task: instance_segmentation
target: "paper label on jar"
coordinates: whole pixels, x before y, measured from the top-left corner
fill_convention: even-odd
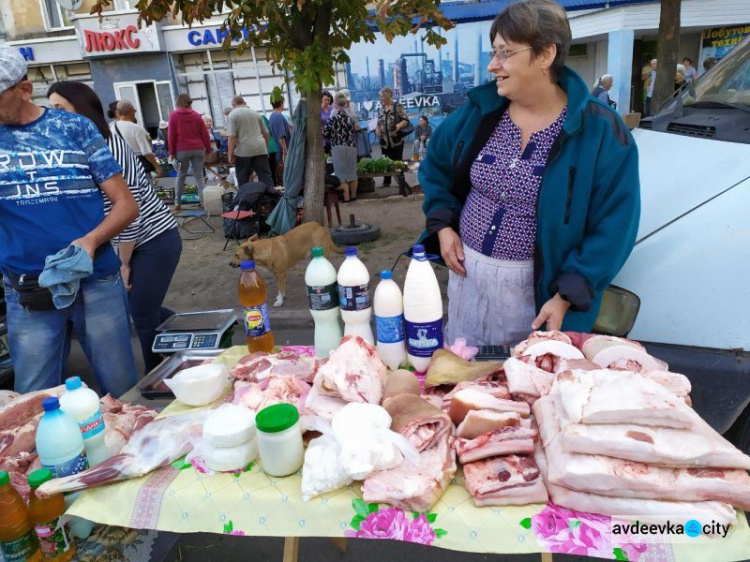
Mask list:
[[[316,311],[323,311],[332,309],[339,306],[338,284],[335,282],[331,284],[323,286],[319,285],[313,286],[307,286],[308,297],[309,301],[309,309]]]
[[[368,285],[350,286],[343,286],[339,285],[339,301],[341,309],[345,311],[358,311],[370,308],[371,304],[369,293]]]
[[[443,347],[443,336],[442,319],[431,322],[414,323],[407,321],[405,323],[406,331],[407,353],[415,357],[431,357],[436,350]]]
[[[43,555],[48,558],[53,558],[67,552],[70,548],[70,541],[68,537],[67,531],[64,525],[59,526],[59,517],[43,525],[36,525],[34,529],[39,540],[40,547]]]
[[[19,538],[11,541],[4,542],[0,542],[0,551],[4,558],[5,562],[25,562],[33,556],[39,549],[39,544],[34,529],[30,529],[26,534]]]
[[[404,315],[397,315],[399,316],[387,317],[375,316],[376,329],[377,337],[377,341],[383,343],[396,343],[404,341],[405,337],[404,324]]]
[[[255,307],[243,307],[245,323],[245,332],[247,336],[257,337],[266,334],[271,330],[267,304],[263,303],[262,305]]]
[[[78,424],[84,439],[89,439],[101,433],[105,429],[101,408],[96,413],[89,418]]]
[[[51,471],[53,478],[60,478],[76,474],[85,470],[88,468],[88,460],[85,451],[79,455],[68,461],[55,465],[49,465],[42,463],[42,468],[47,468]]]

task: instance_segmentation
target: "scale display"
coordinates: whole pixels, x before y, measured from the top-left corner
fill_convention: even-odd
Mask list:
[[[221,310],[175,314],[156,329],[160,332],[155,338],[152,349],[156,353],[173,353],[189,350],[207,350],[219,348],[223,335],[236,321],[235,311],[231,309]]]
[[[209,332],[203,333],[199,332],[187,333],[181,333],[170,332],[162,334],[156,336],[153,346],[153,352],[173,352],[191,349],[213,349],[217,348],[219,343],[221,334],[218,332]]]

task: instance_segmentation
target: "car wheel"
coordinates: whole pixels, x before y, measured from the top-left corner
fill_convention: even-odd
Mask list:
[[[361,243],[373,241],[381,237],[381,232],[380,227],[376,225],[360,224],[340,226],[331,229],[331,238],[338,246],[357,245]]]

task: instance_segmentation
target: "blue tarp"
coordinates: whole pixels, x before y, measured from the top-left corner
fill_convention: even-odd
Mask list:
[[[306,101],[303,97],[298,103],[292,118],[293,133],[284,166],[283,182],[284,188],[284,194],[268,218],[266,222],[270,227],[273,234],[283,234],[294,228],[296,221],[296,212],[301,201],[300,192],[303,187],[304,180],[306,152],[306,132],[307,118]]]

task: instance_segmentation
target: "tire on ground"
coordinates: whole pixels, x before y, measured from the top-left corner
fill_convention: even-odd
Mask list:
[[[380,227],[376,225],[358,224],[353,227],[349,226],[339,226],[331,229],[331,237],[334,243],[340,246],[353,245],[357,245],[361,243],[377,240],[381,235]]]

